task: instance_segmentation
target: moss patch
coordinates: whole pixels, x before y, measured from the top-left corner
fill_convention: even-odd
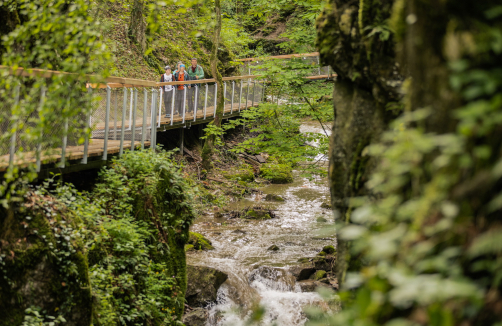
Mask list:
[[[193,232],[189,232],[189,236],[188,245],[191,245],[194,250],[210,250],[214,249],[210,240],[206,238],[202,235],[198,233]],[[184,249],[187,251],[189,250]]]
[[[273,183],[278,184],[282,184],[289,183],[293,182],[293,178],[292,169],[290,165],[284,164],[276,164],[268,163],[261,166],[260,174],[264,179],[268,180]]]
[[[244,164],[234,171],[223,172],[223,175],[226,179],[240,181],[250,182],[254,181],[254,174],[253,170],[251,166],[247,164]]]

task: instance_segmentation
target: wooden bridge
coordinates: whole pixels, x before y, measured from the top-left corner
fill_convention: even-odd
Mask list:
[[[14,166],[22,168],[34,164],[37,172],[44,171],[69,172],[97,167],[104,164],[110,155],[121,155],[125,149],[132,150],[137,148],[156,147],[157,132],[171,129],[184,128],[214,120],[218,88],[215,79],[210,79],[160,83],[152,81],[117,77],[109,77],[102,83],[87,83],[87,90],[93,97],[91,114],[83,118],[85,127],[93,129],[91,135],[81,144],[68,138],[68,122],[64,127],[61,143],[54,147],[42,150],[41,146],[22,139],[22,129],[14,131],[8,146],[0,146],[0,172]],[[239,59],[246,63],[245,68],[249,74],[241,76],[223,77],[225,98],[224,111],[224,119],[239,116],[241,112],[257,105],[266,100],[265,95],[266,82],[258,79],[259,75],[250,73],[252,64],[263,58]],[[67,73],[37,69],[12,69],[0,66],[0,69],[9,69],[11,75],[33,78],[49,78]],[[327,67],[314,67],[314,74],[305,78],[312,79],[325,79],[334,77],[327,68],[327,74],[321,74]],[[168,103],[163,98],[165,93],[161,88],[167,85],[175,86],[172,98]],[[296,54],[270,58],[285,59],[296,57],[311,58],[319,54]],[[178,90],[176,85],[191,84],[191,89]],[[42,90],[41,102],[45,95]],[[3,123],[5,129],[10,124]]]

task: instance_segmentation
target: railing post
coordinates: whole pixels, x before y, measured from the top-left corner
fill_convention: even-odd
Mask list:
[[[16,150],[16,143],[17,133],[18,121],[14,121],[14,132],[11,137],[9,156],[9,167],[12,168],[14,163],[14,159]],[[17,85],[14,90],[14,106],[13,113],[15,110],[15,106],[16,108],[19,104],[20,92],[20,85]]]
[[[231,103],[231,110],[230,114],[234,113],[233,112],[234,99],[235,89],[235,81],[232,81],[232,88]]]
[[[185,84],[183,92],[183,97],[182,114],[182,123],[185,123],[185,115],[186,99],[187,87]]]
[[[61,160],[59,166],[61,168],[65,168],[66,157],[66,151],[68,135],[68,117],[64,118],[63,132],[62,145]],[[70,109],[70,103],[71,99],[69,97],[67,105],[68,109]]]
[[[245,109],[249,108],[248,107],[249,90],[249,88],[250,81],[248,78],[247,82],[247,86],[246,97]]]
[[[107,148],[108,144],[109,128],[109,117],[110,113],[111,95],[111,89],[108,85],[106,91],[107,93],[106,98],[106,102],[105,123],[104,143],[103,152],[102,160],[107,160]]]
[[[223,110],[222,115],[226,114],[225,113],[225,105],[226,95],[227,83],[225,82],[223,82],[224,86],[223,95]]]
[[[131,129],[132,123],[132,119],[133,103],[133,93],[131,89],[130,96],[130,103],[129,107],[130,105],[129,120],[129,130]]]
[[[321,75],[321,71],[320,60],[320,55],[317,56],[318,70],[318,74]]]
[[[256,84],[256,80],[253,81],[253,86],[252,101],[252,107],[254,107],[255,92]]]
[[[115,89],[115,96],[114,121],[114,133],[113,140],[117,140],[117,127],[118,109],[118,93]]]
[[[159,88],[160,97],[157,112],[158,110],[158,118],[157,127],[160,128],[161,121],[162,107],[163,102],[162,99],[163,91],[160,89]]]
[[[82,161],[81,159],[81,164],[87,164],[88,155],[89,137],[89,136],[86,132],[84,143],[84,152]],[[86,117],[85,124],[85,129],[89,129],[90,127],[90,123],[92,108],[92,88],[90,84],[89,83],[88,92],[91,97],[91,108],[88,113]]]
[[[194,114],[193,112],[194,116],[193,122],[194,121],[195,123],[197,114],[198,100],[198,92],[199,86],[196,86],[195,89],[195,93]]]
[[[156,104],[157,96],[155,95],[156,91],[156,89],[153,89],[152,92],[152,111],[151,138],[151,149],[155,150],[156,144]]]
[[[241,109],[242,95],[243,82],[241,78],[240,83],[239,99],[239,105],[238,110],[240,113]]]
[[[121,131],[120,144],[119,157],[121,157],[123,153],[124,142],[125,126],[126,115],[127,105],[127,89],[125,86],[123,89],[123,103],[122,118]]]
[[[172,100],[171,113],[170,121],[170,125],[173,125],[173,120],[175,104],[176,87],[173,86],[172,92],[173,92]]]
[[[132,127],[131,144],[131,151],[134,151],[135,143],[135,137],[136,123],[137,103],[137,93],[138,91],[135,87],[133,90],[133,123]]]
[[[213,119],[216,115],[217,99],[217,92],[218,86],[217,88],[217,84],[216,81],[214,86],[215,90],[214,95],[215,95],[214,100],[214,106]]]
[[[208,85],[206,82],[205,87],[205,93],[204,110],[204,121],[206,118],[207,103],[208,95]]]
[[[142,129],[141,144],[141,148],[144,149],[144,145],[146,133],[147,114],[147,102],[148,92],[146,88],[144,88],[144,95],[143,114]]]
[[[40,135],[40,140],[37,146],[36,157],[36,172],[40,172],[41,168],[41,155],[42,149],[41,140],[43,137],[43,128]],[[46,90],[45,86],[42,86],[41,91],[41,95],[39,107],[39,116],[42,109],[45,98]]]

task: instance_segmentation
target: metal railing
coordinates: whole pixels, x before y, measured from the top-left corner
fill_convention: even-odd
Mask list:
[[[274,60],[285,62],[292,59],[301,60],[305,65],[304,74],[313,77],[317,76],[325,78],[331,78],[335,76],[330,66],[320,66],[320,55],[317,51],[312,53],[308,53],[283,55],[255,58],[251,58],[237,59],[236,61],[244,63],[240,68],[241,74],[254,75],[263,73],[263,68],[261,66],[265,61]]]
[[[157,130],[168,129],[204,121],[208,122],[215,117],[218,88],[214,79],[181,82],[159,83],[148,81],[112,77],[107,79],[105,84],[87,84],[86,92],[75,96],[90,99],[78,104],[90,106],[89,114],[80,114],[78,119],[64,119],[53,123],[50,129],[62,137],[53,142],[40,142],[41,138],[29,139],[23,137],[26,128],[30,128],[29,122],[17,128],[8,142],[0,143],[0,170],[5,170],[8,166],[29,164],[36,160],[36,170],[40,171],[42,164],[48,161],[58,161],[58,167],[64,167],[69,160],[79,160],[83,164],[87,164],[90,156],[101,156],[101,160],[107,160],[110,153],[117,153],[120,157],[126,148],[134,151],[135,147],[148,147],[155,149]],[[256,76],[224,77],[224,117],[233,116],[261,102],[264,98],[262,81],[255,80]],[[28,94],[29,83],[21,80],[13,97],[15,102],[7,104],[0,99],[4,113],[8,113],[12,106],[20,103],[37,102],[43,107],[45,97],[50,96],[43,87],[37,96]],[[11,117],[0,120],[0,133],[5,134],[18,120],[35,121],[40,118],[35,111],[31,117]],[[42,78],[47,78],[58,73],[39,70],[35,75]],[[22,76],[33,78],[33,73],[26,70],[18,70]],[[90,127],[91,133],[81,139],[85,129]],[[76,99],[68,98],[68,102]]]

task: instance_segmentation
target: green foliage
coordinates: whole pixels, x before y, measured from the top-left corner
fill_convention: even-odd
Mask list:
[[[35,150],[38,143],[45,152],[60,146],[65,128],[53,128],[68,122],[68,133],[74,137],[70,141],[81,144],[90,130],[84,128],[84,117],[89,112],[91,99],[86,91],[85,82],[98,82],[100,78],[87,78],[83,75],[91,73],[101,66],[110,58],[101,41],[97,24],[89,15],[89,3],[82,0],[73,1],[71,5],[66,1],[55,1],[40,0],[36,1],[16,1],[15,5],[5,1],[0,1],[0,5],[13,14],[17,14],[22,18],[9,34],[1,35],[4,49],[0,64],[12,67],[39,68],[65,71],[75,75],[55,75],[49,78],[10,76],[6,69],[0,71],[0,96],[6,109],[0,112],[0,124],[11,126],[0,136],[0,151],[2,155],[8,152],[8,144],[13,134],[17,133],[17,145],[18,160],[23,157],[22,153]],[[19,194],[16,193],[23,183],[34,179],[36,175],[32,164],[27,173],[20,177],[20,170],[16,167],[9,168],[0,186],[0,197],[5,208],[10,202],[19,200]]]
[[[328,316],[312,312],[311,325],[496,325],[500,325],[500,312],[492,304],[500,304],[502,272],[502,256],[500,218],[502,206],[500,190],[501,167],[500,152],[500,128],[502,120],[501,38],[502,25],[495,21],[502,13],[494,7],[469,3],[467,12],[475,21],[449,16],[451,27],[444,36],[450,46],[446,50],[450,69],[447,73],[450,81],[449,101],[443,101],[444,91],[435,95],[430,107],[409,109],[393,122],[378,142],[367,149],[368,154],[378,159],[376,169],[367,184],[372,198],[353,198],[353,205],[340,224],[339,238],[350,242],[348,255],[356,258],[362,266],[350,266],[347,275],[336,275],[345,283],[340,295],[344,302],[342,312]],[[402,15],[406,1],[397,1],[394,9],[397,15]],[[414,85],[402,101],[407,103],[421,85]],[[452,127],[430,125],[439,121],[450,123]],[[462,39],[470,39],[469,44],[462,43]]]
[[[46,323],[60,321],[64,318],[68,319],[75,310],[83,304],[75,291],[63,290],[84,287],[90,294],[91,288],[93,299],[89,296],[87,304],[94,306],[85,312],[95,325],[178,325],[184,308],[184,295],[186,284],[184,244],[188,241],[188,228],[194,218],[192,207],[192,192],[179,172],[179,166],[172,161],[170,153],[163,151],[156,153],[148,150],[125,153],[121,159],[114,159],[110,167],[101,170],[100,181],[91,193],[81,193],[69,185],[55,184],[50,180],[30,193],[31,202],[36,201],[45,214],[32,219],[28,211],[13,218],[25,216],[30,234],[40,235],[40,242],[49,257],[53,257],[61,277],[56,280],[57,297],[65,303],[58,306],[56,317],[44,316],[33,309],[26,313],[25,322],[28,326],[40,321]],[[36,258],[43,254],[31,248],[29,252]],[[16,251],[16,258],[21,259],[21,251]],[[47,223],[51,228],[44,227]]]

